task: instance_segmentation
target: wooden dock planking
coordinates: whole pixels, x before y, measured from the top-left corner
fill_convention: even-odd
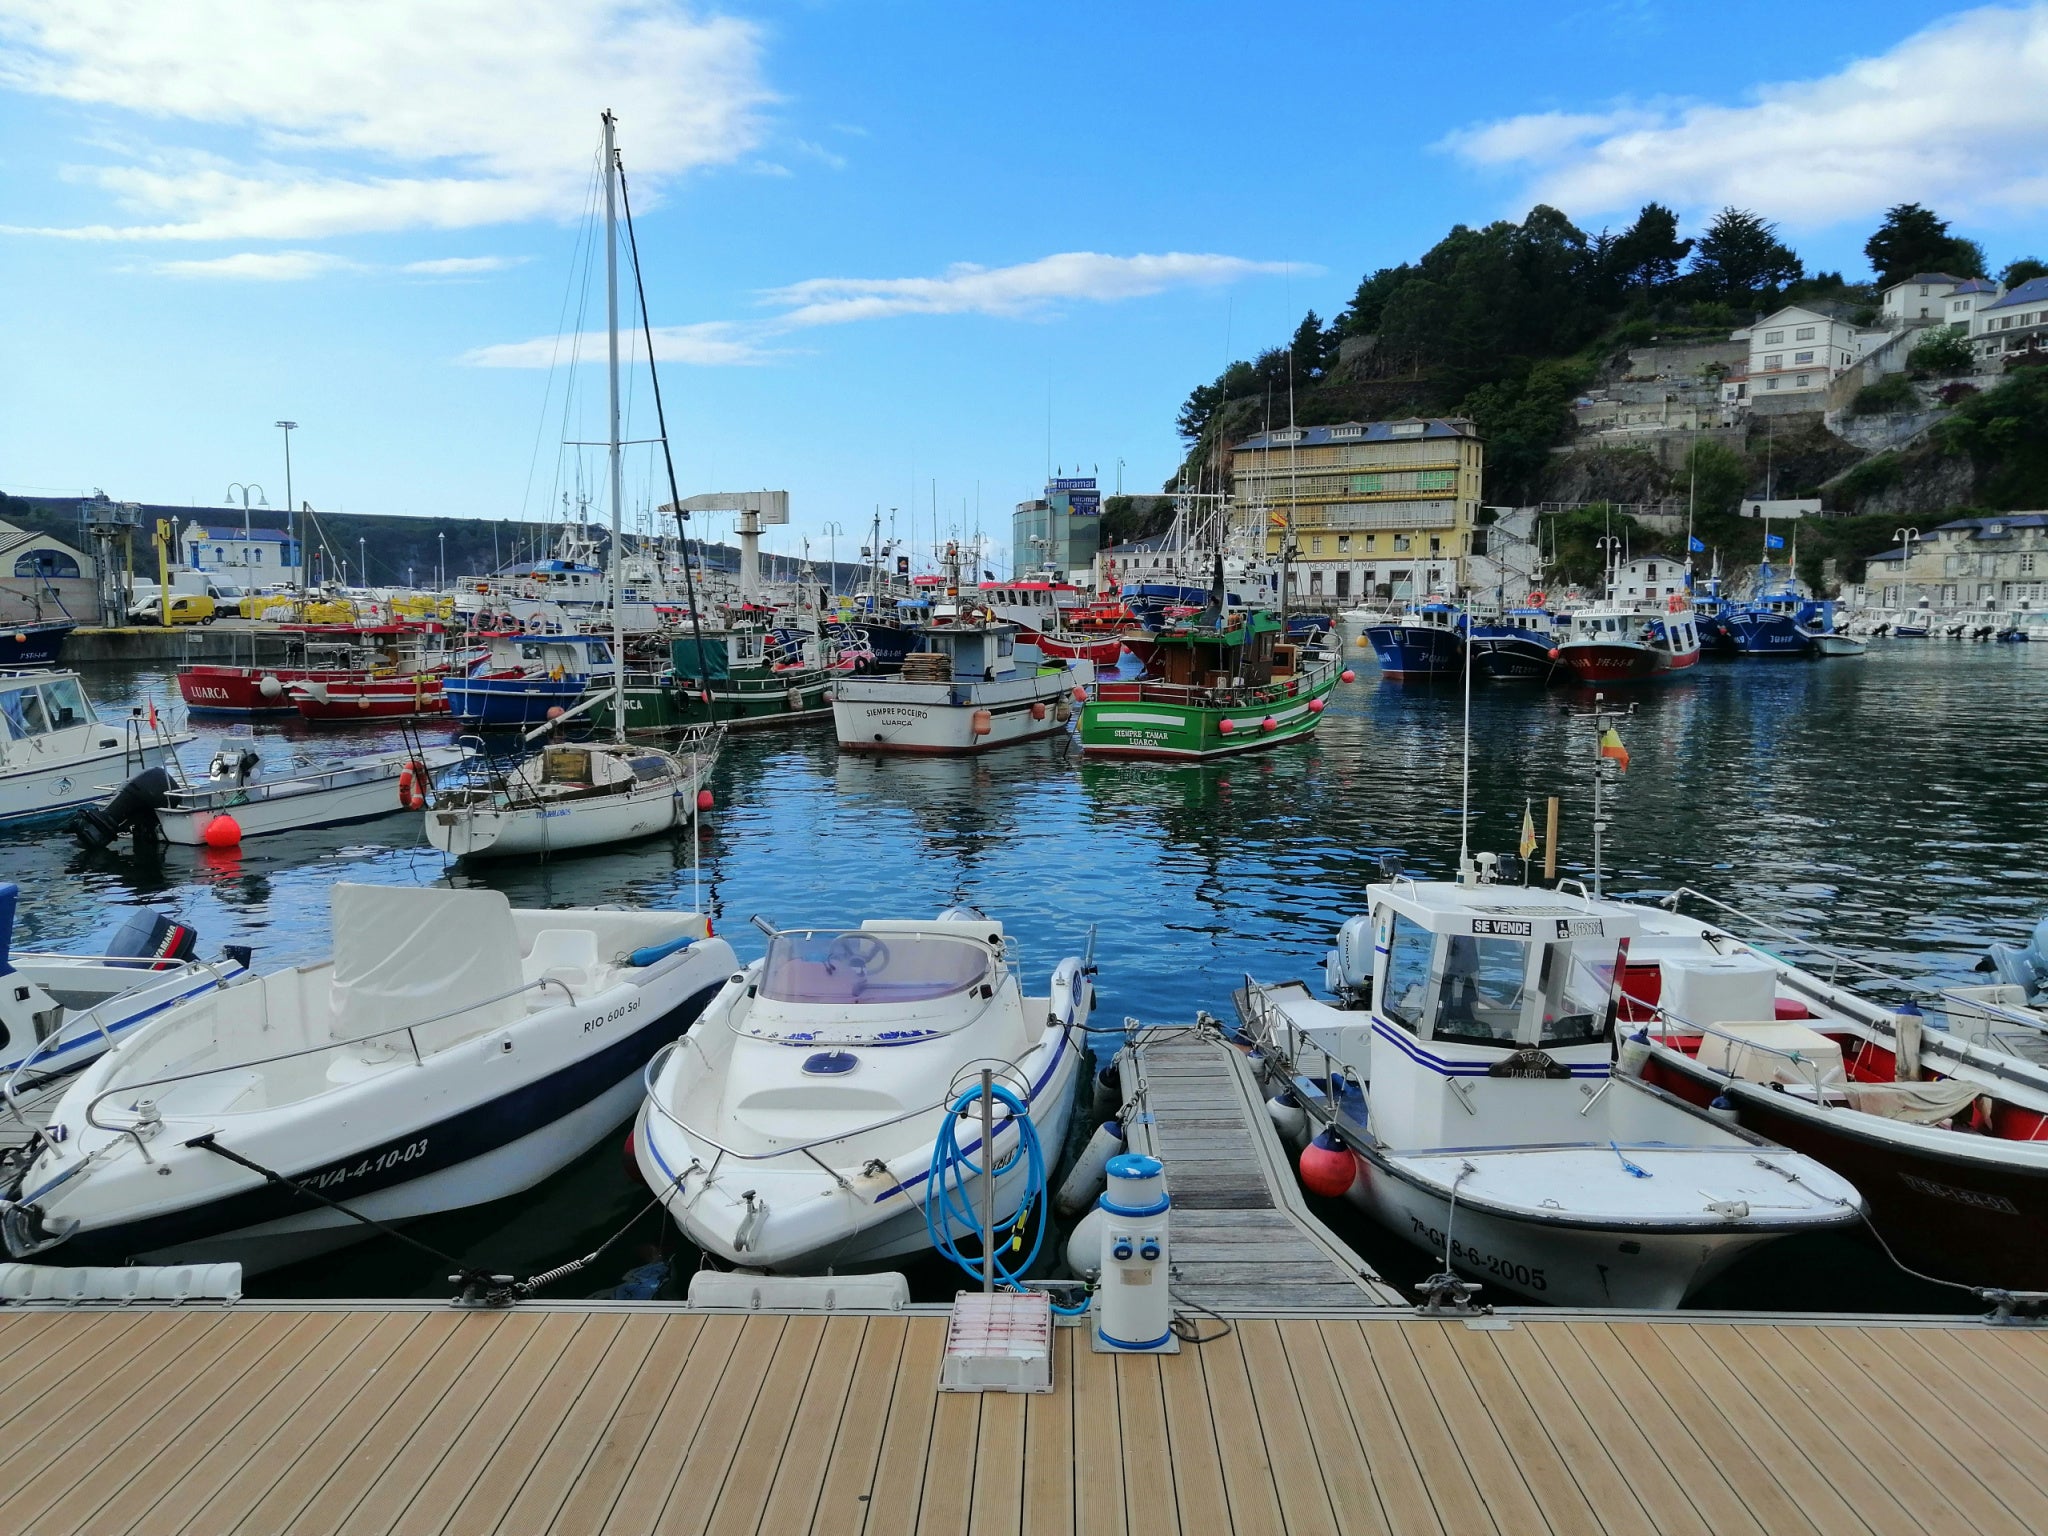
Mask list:
[[[1171,1216],[1173,1289],[1177,1297],[1220,1312],[1252,1309],[1326,1313],[1404,1301],[1309,1212],[1254,1080],[1240,1053],[1211,1034],[1190,1029],[1157,1029],[1138,1032],[1117,1061],[1125,1100],[1127,1145],[1161,1159],[1174,1208]]]
[[[679,1530],[746,1536],[929,1531],[947,1536],[1186,1536],[1267,1532],[1421,1536],[1733,1531],[2038,1531],[2048,1500],[2045,1412],[2018,1383],[1990,1380],[1986,1360],[2048,1361],[2048,1335],[1959,1325],[1498,1317],[1474,1322],[1370,1315],[1234,1319],[1230,1332],[1169,1357],[1095,1355],[1078,1329],[1057,1333],[1054,1393],[1033,1397],[937,1393],[945,1320],[936,1316],[713,1315],[562,1306],[498,1313],[248,1304],[214,1312],[30,1311],[6,1315],[5,1352],[44,1365],[22,1330],[89,1345],[80,1373],[16,1415],[10,1491],[0,1528],[40,1536],[372,1531],[521,1536]]]

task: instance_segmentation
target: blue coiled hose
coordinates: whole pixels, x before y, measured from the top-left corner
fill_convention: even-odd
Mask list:
[[[951,1105],[936,1139],[926,1185],[924,1214],[933,1249],[973,1278],[981,1278],[981,1263],[961,1253],[955,1232],[980,1232],[980,1217],[968,1195],[967,1182],[987,1170],[959,1145],[958,1129],[962,1115],[982,1099],[979,1086],[964,1091]],[[1018,1128],[1018,1145],[988,1176],[998,1179],[1010,1172],[1020,1155],[1026,1159],[1024,1191],[1013,1222],[1019,1225],[1048,1191],[1043,1146],[1023,1101],[1007,1087],[995,1083],[991,1092],[1010,1110],[1010,1123]],[[1021,1277],[1028,1272],[1040,1252],[1047,1222],[1038,1222],[1029,1250],[1014,1267],[1005,1263],[1004,1245],[991,1232],[987,1239],[995,1248],[994,1275],[1009,1290],[1025,1291]],[[1054,1303],[1053,1310],[1073,1315],[1087,1308],[1066,1308]],[[984,1158],[993,1150],[981,1148]]]

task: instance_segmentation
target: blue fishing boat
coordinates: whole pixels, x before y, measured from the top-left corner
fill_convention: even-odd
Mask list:
[[[1442,600],[1411,604],[1398,621],[1368,625],[1364,635],[1377,657],[1383,677],[1393,681],[1421,681],[1456,676],[1463,670],[1466,617],[1460,608]]]
[[[1701,652],[1706,655],[1729,656],[1739,654],[1740,648],[1736,634],[1729,620],[1729,614],[1734,605],[1724,594],[1716,560],[1716,574],[1695,579],[1693,590],[1693,600],[1697,621]]]
[[[1184,581],[1135,581],[1127,584],[1123,591],[1124,601],[1144,629],[1155,630],[1161,627],[1169,608],[1180,607],[1202,608],[1210,599],[1210,589]]]
[[[1498,680],[1546,683],[1563,678],[1567,671],[1560,660],[1556,617],[1541,607],[1520,607],[1494,617],[1473,617],[1468,624],[1474,674]]]
[[[0,671],[52,666],[59,660],[67,637],[78,626],[75,620],[63,620],[0,626]]]
[[[520,635],[493,639],[489,655],[465,676],[449,676],[442,684],[452,718],[486,728],[509,728],[542,724],[551,710],[572,708],[590,687],[596,674],[611,668],[611,649],[605,637],[586,635]]]
[[[1829,600],[1815,598],[1795,576],[1776,577],[1769,563],[1760,565],[1752,597],[1729,610],[1725,616],[1739,653],[1745,656],[1804,656],[1813,652],[1815,636],[1835,632],[1833,604]]]

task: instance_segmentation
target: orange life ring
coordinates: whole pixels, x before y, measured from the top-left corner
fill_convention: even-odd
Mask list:
[[[1531,608],[1543,608],[1547,598],[1547,593],[1542,590],[1535,590],[1528,593],[1526,601]]]
[[[410,760],[402,767],[398,782],[398,799],[402,809],[419,810],[425,807],[425,794],[428,778],[425,766],[416,760]]]
[[[1686,598],[1681,593],[1672,593],[1667,600],[1667,608],[1669,612],[1674,613],[1682,612],[1686,605]]]

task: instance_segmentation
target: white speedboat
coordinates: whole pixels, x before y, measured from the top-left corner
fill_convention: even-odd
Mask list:
[[[714,765],[723,739],[723,726],[698,726],[686,731],[673,751],[620,741],[550,745],[506,770],[481,753],[466,760],[464,776],[450,788],[435,791],[426,814],[426,833],[435,848],[459,858],[524,856],[621,843],[659,834],[688,823],[697,812],[699,794]]]
[[[451,747],[356,755],[317,765],[291,767],[282,775],[266,775],[257,753],[246,747],[229,746],[215,753],[203,778],[184,785],[148,770],[129,781],[107,805],[83,812],[73,830],[91,846],[106,847],[123,829],[183,846],[203,846],[216,819],[225,816],[235,822],[235,840],[373,820],[423,806],[436,776],[464,759],[462,751]]]
[[[700,915],[677,912],[512,909],[501,892],[340,885],[333,889],[334,958],[192,1000],[143,1028],[81,1073],[56,1108],[35,1155],[0,1202],[0,1232],[11,1255],[75,1264],[240,1262],[251,1271],[278,1266],[361,1239],[372,1229],[298,1191],[307,1189],[378,1221],[399,1221],[518,1194],[580,1157],[631,1114],[645,1063],[693,1022],[737,964]]]
[[[978,751],[1063,732],[1074,710],[1073,695],[1095,682],[1094,663],[1078,658],[1045,659],[1041,665],[1019,666],[1016,627],[976,611],[941,608],[917,636],[921,648],[906,658],[901,672],[874,676],[846,676],[834,684],[833,709],[839,747],[853,752],[958,754]]]
[[[1810,632],[1811,647],[1817,656],[1826,658],[1862,656],[1868,652],[1868,641],[1861,637],[1845,633],[1839,630]]]
[[[1041,1145],[1056,1155],[1065,1135],[1093,997],[1087,961],[1070,956],[1055,967],[1047,995],[1025,997],[1000,924],[969,909],[952,909],[929,921],[869,921],[852,930],[808,929],[773,934],[766,957],[735,976],[685,1037],[652,1065],[633,1143],[641,1172],[691,1242],[728,1263],[786,1273],[867,1266],[932,1247],[925,1208],[934,1155],[958,1095],[977,1086],[984,1065],[1025,1108]],[[997,1177],[995,1208],[999,1223],[1013,1222],[1032,1197],[1018,1130],[1005,1106],[996,1118],[994,1155],[1010,1164]],[[980,1125],[970,1114],[956,1141],[979,1162]],[[982,1178],[965,1181],[974,1209],[981,1208]]]
[[[178,1003],[236,983],[248,976],[249,949],[228,945],[217,960],[199,959],[194,929],[153,910],[136,913],[119,928],[101,955],[11,951],[19,889],[13,882],[0,882],[0,1072],[11,1076],[25,1067],[38,1083],[78,1067],[117,1043],[136,1027]]]
[[[1863,1205],[1854,1186],[1819,1163],[1695,1110],[1675,1095],[1611,1070],[1619,990],[1613,981],[1638,930],[1633,913],[1608,903],[1591,912],[1584,902],[1553,891],[1483,884],[1471,877],[1458,883],[1400,880],[1369,886],[1368,913],[1345,924],[1328,967],[1337,1006],[1312,998],[1302,986],[1247,989],[1253,1036],[1294,1070],[1327,1085],[1310,1100],[1352,1151],[1357,1171],[1348,1196],[1397,1235],[1486,1287],[1565,1306],[1675,1308],[1744,1252],[1783,1236],[1855,1223]]]
[[[138,710],[115,724],[101,722],[74,671],[0,672],[0,823],[44,819],[95,803],[139,771],[165,762],[191,736],[162,729]]]

